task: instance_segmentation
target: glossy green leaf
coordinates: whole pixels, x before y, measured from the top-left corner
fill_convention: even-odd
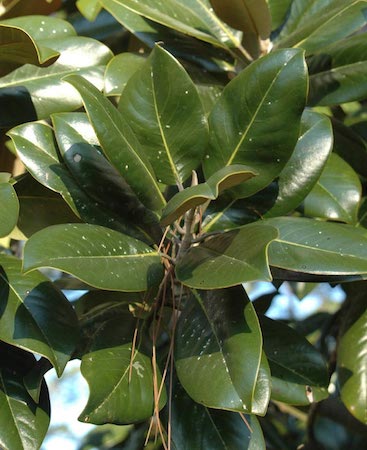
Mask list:
[[[203,164],[206,178],[224,166],[235,164],[246,164],[260,174],[245,184],[236,192],[238,196],[246,197],[265,187],[280,173],[291,156],[299,135],[301,116],[304,108],[307,86],[306,68],[302,50],[289,49],[274,52],[253,63],[243,71],[226,86],[209,116],[210,136],[210,146]]]
[[[263,217],[271,217],[285,215],[297,207],[307,195],[318,180],[332,150],[333,144],[333,135],[330,120],[325,116],[306,109],[302,117],[300,136],[296,146],[289,160],[279,175],[278,182],[277,196],[273,204],[268,211],[261,211]],[[261,203],[258,208],[261,209]]]
[[[158,243],[163,235],[157,218],[153,212],[144,207],[131,188],[118,172],[100,152],[97,148],[89,143],[90,139],[86,140],[79,131],[80,128],[88,130],[92,127],[87,120],[86,115],[78,113],[65,113],[52,116],[56,138],[64,161],[76,182],[89,197],[112,211],[117,215],[121,215],[128,222],[137,224],[156,240]]]
[[[78,9],[89,21],[93,21],[96,19],[102,8],[100,4],[99,0],[77,0],[76,5]]]
[[[367,387],[366,383],[367,375],[367,342],[366,338],[367,334],[367,310],[364,293],[365,283],[356,285],[358,291],[351,300],[349,309],[344,317],[340,332],[338,349],[337,354],[337,368],[341,390],[341,396],[342,400],[352,415],[365,424],[367,424]]]
[[[208,449],[215,450],[241,449],[246,450],[265,450],[265,444],[260,425],[255,415],[245,415],[249,428],[239,414],[233,412],[211,409],[194,402],[190,398],[179,383],[175,383],[173,391],[172,412],[171,418],[172,436],[172,441],[171,443],[173,450],[204,450]]]
[[[60,8],[62,4],[62,0],[3,0],[1,3],[1,9],[0,13],[2,19],[7,19],[12,17],[16,17],[30,15],[37,15],[39,14],[48,15],[54,12]]]
[[[262,337],[255,311],[244,290],[240,285],[229,290],[213,291],[193,291],[193,295],[188,298],[184,309],[181,315],[176,329],[175,352],[175,364],[179,381],[193,400],[206,406],[221,409],[243,412],[252,413],[256,382],[258,377],[262,350]],[[265,413],[267,404],[261,414]]]
[[[163,270],[158,253],[140,241],[112,230],[99,226],[87,224],[56,225],[45,229],[33,235],[26,243],[24,250],[24,271],[30,271],[40,267],[52,267],[71,274],[90,285],[101,289],[123,291],[143,291],[160,282],[163,274]]]
[[[267,0],[267,1],[270,11],[272,22],[272,30],[276,29],[280,26],[282,25],[286,18],[287,12],[288,11],[291,4],[292,4],[292,0]]]
[[[35,402],[28,393],[23,381],[23,378],[34,366],[36,362],[34,356],[21,350],[0,342],[0,352],[1,356],[0,365],[0,407],[1,411],[0,420],[0,444],[1,448],[15,450],[39,450],[47,431],[50,419],[50,406],[47,387],[43,382],[39,402]]]
[[[204,183],[187,188],[177,193],[168,203],[162,214],[161,222],[164,227],[173,222],[190,209],[194,208],[210,200],[216,199],[220,193],[224,190],[240,184],[252,178],[256,173],[249,167],[238,165],[233,165],[225,167],[214,174]]]
[[[198,246],[190,248],[176,264],[176,277],[185,285],[202,289],[213,289],[233,286],[247,281],[262,280],[272,280],[268,265],[267,250],[270,243],[277,238],[277,232],[274,227],[261,224],[249,224],[240,229],[209,238],[203,243]]]
[[[31,97],[38,119],[48,118],[51,113],[69,111],[79,108],[82,100],[76,90],[62,80],[66,75],[75,73],[87,79],[101,90],[104,84],[103,75],[106,65],[112,56],[112,52],[103,44],[91,38],[73,36],[51,40],[52,32],[49,40],[42,41],[44,45],[48,45],[61,54],[58,60],[50,66],[45,68],[38,68],[31,65],[24,65],[4,77],[0,78],[1,107],[6,107],[8,102],[13,102],[20,96]],[[15,124],[19,123],[16,115],[10,109],[9,113]],[[25,100],[19,100],[23,106]],[[26,121],[35,119],[31,118]]]
[[[104,90],[105,94],[110,96],[115,95],[121,95],[129,79],[143,66],[147,58],[133,53],[121,53],[112,58],[107,66],[105,74],[105,86]]]
[[[237,47],[241,44],[237,34],[214,14],[212,7],[208,0],[188,0],[184,2],[177,0],[167,0],[164,2],[157,2],[154,0],[146,0],[143,2],[137,2],[133,0],[100,0],[100,3],[112,14],[122,6],[127,9],[144,17],[171,28],[217,46],[226,47],[228,46]]]
[[[19,209],[19,203],[18,198],[13,186],[9,182],[0,182],[0,237],[7,236],[14,228],[16,224],[18,219]]]
[[[319,2],[311,2],[304,0],[293,1],[290,13],[290,17],[280,36],[280,40],[277,43],[277,47],[298,47],[304,49],[308,55],[321,50],[321,48],[346,37],[354,33],[360,29],[366,24],[367,10],[367,5],[365,1],[360,1],[330,0]]]
[[[0,339],[14,346],[42,355],[50,361],[60,376],[76,345],[78,336],[78,328],[76,316],[70,304],[61,292],[51,284],[47,278],[37,271],[23,276],[21,269],[21,261],[9,256],[1,255],[0,260],[1,269],[0,278],[1,301],[0,308],[2,312],[0,320]]]
[[[188,35],[180,33],[173,29],[168,28],[158,23],[145,18],[127,8],[120,2],[118,3],[109,1],[108,4],[105,2],[104,6],[114,18],[135,36],[149,47],[153,48],[157,42],[164,42],[166,49],[176,56],[192,62],[201,66],[208,70],[218,72],[234,70],[234,65],[233,56],[224,49],[212,46],[208,46],[205,42]]]
[[[310,216],[354,224],[356,223],[362,188],[360,180],[358,176],[352,168],[341,158],[336,154],[332,153],[318,181],[304,201],[304,211],[307,216]]]
[[[140,239],[149,241],[148,236],[129,222],[125,221],[121,215],[117,215],[110,211],[106,211],[105,207],[92,199],[82,191],[65,166],[59,159],[58,150],[55,145],[55,140],[52,130],[48,125],[36,122],[19,126],[13,129],[8,133],[14,144],[18,155],[24,164],[35,179],[46,187],[61,194],[76,216],[87,222],[108,227]],[[77,116],[71,127],[79,127],[78,131],[83,138],[88,139],[94,142],[94,133],[90,133],[91,128],[84,116]]]
[[[263,316],[259,316],[264,342],[264,349],[269,362],[272,378],[272,388],[271,397],[282,402],[298,405],[304,405],[319,401],[327,397],[328,378],[327,365],[321,354],[302,336],[286,325]]]
[[[364,32],[335,43],[334,43],[318,52],[314,55],[310,62],[310,67],[317,66],[315,72],[311,73],[310,80],[310,94],[308,102],[312,105],[332,105],[349,102],[357,100],[363,100],[367,95],[367,90],[365,80],[365,76],[367,65],[367,45]]]
[[[153,210],[159,210],[164,206],[165,201],[161,193],[152,168],[149,161],[136,137],[127,122],[107,98],[102,95],[95,87],[81,77],[75,75],[66,77],[68,82],[74,86],[79,92],[83,100],[84,106],[97,135],[104,152],[111,162],[121,174],[131,187],[135,193],[145,206]]]
[[[266,0],[259,0],[255,2],[251,0],[232,0],[228,1],[222,0],[210,0],[216,14],[225,22],[234,28],[242,31],[245,33],[251,33],[262,39],[266,39],[269,37],[271,29],[271,18],[269,9]]]
[[[304,218],[288,217],[282,217],[265,220],[265,223],[278,229],[279,237],[274,240],[269,247],[269,265],[293,271],[319,275],[355,275],[367,273],[367,234],[362,230],[352,226],[318,221]]]
[[[21,232],[26,239],[36,232],[48,226],[63,223],[78,222],[78,218],[72,211],[68,205],[61,196],[37,182],[29,175],[24,177],[16,183],[15,188],[19,202],[20,209],[17,225],[17,230]]]
[[[40,398],[42,390],[44,383],[44,375],[52,368],[52,364],[46,359],[42,357],[23,378],[24,385],[26,388],[29,394],[32,398],[34,402],[39,403]]]
[[[133,349],[132,339],[137,320],[127,313],[107,321],[94,332],[93,342],[89,350],[82,358],[81,371],[88,383],[90,391],[88,402],[78,420],[90,423],[98,424],[109,423],[121,424],[137,422],[147,419],[152,415],[154,403],[153,392],[153,373],[150,353],[139,344]],[[160,401],[160,407],[164,406],[166,398],[164,389]],[[158,386],[161,381],[160,373],[158,373]]]
[[[200,163],[208,141],[208,132],[205,114],[197,91],[194,84],[184,69],[174,57],[161,47],[156,46],[144,66],[129,80],[119,103],[119,109],[134,131],[151,163],[158,178],[162,182],[168,184],[181,184],[191,175],[191,171],[197,168]]]
[[[3,23],[0,26],[0,61],[2,62],[1,75],[5,75],[21,65],[28,63],[38,65],[48,65],[53,63],[59,55],[51,50],[47,52],[43,47],[43,51],[41,54],[41,48],[37,47],[36,44],[28,34],[23,30],[14,26],[8,26]]]

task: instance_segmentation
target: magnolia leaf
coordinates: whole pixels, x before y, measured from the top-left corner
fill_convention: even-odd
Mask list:
[[[101,5],[105,8],[112,14],[121,13],[121,8],[129,10],[146,18],[188,35],[220,47],[240,47],[240,40],[238,34],[219,19],[214,13],[209,0],[186,0],[184,3],[177,0],[167,0],[164,2],[158,2],[154,0],[146,0],[143,2],[137,2],[133,0],[100,0]]]
[[[133,348],[133,338],[136,321],[129,313],[121,314],[106,321],[94,332],[92,344],[82,359],[81,371],[88,383],[90,391],[88,402],[80,416],[79,420],[89,423],[99,424],[110,423],[121,424],[137,422],[147,419],[152,415],[154,408],[153,383],[153,373],[150,350],[144,347],[141,338],[137,340],[137,345]],[[161,409],[167,400],[164,388],[159,403]],[[162,379],[158,368],[156,381],[159,387]]]
[[[312,190],[304,200],[304,209],[305,215],[352,224],[356,224],[358,210],[361,199],[362,188],[360,180],[355,171],[341,158],[337,154],[332,153],[319,179]]]
[[[268,6],[266,0],[262,0],[255,2],[252,0],[232,0],[228,1],[222,0],[209,0],[219,18],[221,19],[232,27],[242,31],[245,33],[253,33],[261,39],[266,39],[269,37],[271,29],[271,18]]]
[[[292,0],[267,0],[268,5],[270,10],[272,30],[274,30],[281,26],[285,20],[287,15],[287,12],[292,2]]]
[[[309,63],[310,71],[311,69],[309,104],[314,105],[332,105],[349,102],[357,100],[363,100],[367,95],[367,90],[364,76],[366,72],[367,64],[367,46],[364,34],[358,34],[332,44],[313,55]]]
[[[19,203],[17,195],[14,188],[11,184],[7,182],[2,182],[0,179],[0,237],[4,237],[10,234],[13,229],[17,223],[19,212]]]
[[[240,285],[227,290],[213,291],[192,291],[193,295],[188,300],[177,324],[175,348],[175,361],[177,373],[180,382],[192,399],[206,406],[215,408],[249,413],[253,412],[254,393],[258,377],[262,351],[262,340],[260,328],[255,311],[244,290]],[[261,413],[265,414],[267,404]],[[270,394],[270,384],[268,390]]]
[[[276,43],[276,47],[298,47],[304,49],[308,55],[320,51],[323,47],[336,42],[354,33],[363,27],[366,23],[366,2],[357,0],[345,2],[345,0],[331,0],[320,2],[310,2],[306,0],[297,0],[292,3],[290,12],[290,16]]]
[[[247,225],[242,228],[209,238],[203,243],[188,250],[176,264],[176,277],[185,285],[202,289],[214,289],[233,286],[247,281],[262,280],[272,281],[268,265],[267,250],[270,243],[277,238],[277,230],[272,226],[268,226],[261,223]]]
[[[104,152],[107,157],[127,182],[144,205],[153,210],[159,210],[164,206],[165,202],[163,195],[161,193],[151,165],[140,144],[127,122],[107,98],[102,95],[96,88],[87,81],[76,75],[66,76],[66,81],[73,85],[79,92],[81,96],[86,110]]]
[[[69,273],[92,286],[102,289],[121,291],[144,291],[160,282],[163,272],[159,254],[142,242],[113,230],[96,225],[84,224],[68,224],[49,227],[33,235],[26,243],[24,250],[24,270],[28,272],[40,267],[51,267]]]
[[[211,409],[194,402],[186,393],[180,384],[176,382],[173,387],[171,420],[172,434],[172,446],[173,450],[190,450],[194,449],[201,450],[207,449],[216,450],[238,449],[251,450],[265,450],[265,444],[260,425],[255,415],[246,415],[246,424],[241,415],[235,412]]]
[[[44,381],[42,384],[40,394],[39,401],[35,402],[29,394],[24,384],[24,376],[36,365],[36,360],[33,355],[24,351],[0,342],[0,407],[1,411],[0,420],[0,444],[3,449],[20,449],[38,450],[40,447],[45,436],[50,422],[50,405],[47,387]]]
[[[78,9],[88,20],[92,22],[95,20],[102,9],[102,7],[100,4],[99,0],[77,0],[76,5]]]
[[[160,47],[156,46],[144,66],[131,77],[125,88],[119,104],[119,110],[134,131],[151,163],[159,181],[168,184],[182,184],[200,164],[208,139],[208,132],[205,114],[196,87],[184,69],[176,59],[165,50]]]
[[[0,255],[0,264],[2,268],[0,274],[1,308],[2,314],[0,320],[0,340],[34,353],[42,355],[50,361],[55,368],[58,375],[61,375],[75,348],[78,337],[78,327],[76,315],[71,305],[60,291],[43,275],[37,271],[26,275],[21,274],[21,261],[9,256]]]
[[[161,223],[164,227],[173,222],[187,211],[200,205],[210,200],[216,199],[221,192],[232,187],[240,184],[252,178],[256,173],[249,167],[238,165],[233,165],[225,167],[214,174],[204,183],[190,187],[176,194],[167,204],[162,214]]]
[[[44,15],[48,15],[54,12],[60,8],[62,4],[62,0],[13,0],[7,1],[2,0],[1,9],[0,14],[2,19],[7,19],[11,17],[17,17],[22,16],[43,14]]]
[[[288,49],[273,52],[257,61],[244,70],[226,86],[209,116],[210,136],[210,145],[204,163],[204,171],[207,178],[223,167],[234,164],[245,164],[260,174],[236,190],[237,197],[246,197],[262,189],[278,176],[291,156],[299,135],[300,122],[305,103],[307,87],[306,68],[302,50]],[[292,102],[288,100],[291,94]]]
[[[341,398],[351,414],[363,423],[367,425],[367,388],[366,384],[367,374],[367,358],[366,360],[367,346],[366,336],[367,334],[367,311],[364,293],[365,282],[364,284],[357,283],[355,288],[357,291],[349,304],[350,306],[343,320],[340,332],[337,356],[337,368],[339,380],[341,388]]]
[[[107,96],[117,95],[121,95],[129,79],[144,65],[146,58],[140,55],[129,53],[121,53],[112,58],[107,66],[105,74],[105,84],[104,91]]]
[[[274,239],[269,247],[269,264],[278,268],[304,273],[320,275],[358,275],[367,273],[367,235],[365,231],[352,226],[318,221],[306,218],[288,217],[280,217],[263,221],[279,230],[279,237]]]
[[[113,55],[107,46],[91,38],[75,36],[68,36],[70,24],[66,28],[65,38],[51,39],[52,33],[49,34],[50,39],[41,42],[58,52],[60,56],[55,63],[48,67],[36,67],[32,65],[24,65],[0,79],[0,107],[9,110],[1,126],[10,127],[26,121],[48,118],[51,113],[69,111],[79,108],[82,104],[78,92],[67,83],[61,80],[67,75],[75,73],[87,79],[94,85],[102,90],[104,82],[103,78],[105,66]],[[12,110],[7,107],[10,103],[13,109],[14,102],[21,109],[26,107],[30,99],[34,106],[35,118],[30,111],[24,121]]]
[[[276,400],[286,403],[298,405],[306,405],[323,399],[327,397],[328,377],[327,366],[325,361],[322,356],[306,339],[291,328],[281,322],[275,321],[264,316],[259,316],[264,342],[264,350],[270,365],[272,380],[272,388],[271,397]]]

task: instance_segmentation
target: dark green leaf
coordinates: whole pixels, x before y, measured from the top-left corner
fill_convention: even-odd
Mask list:
[[[270,11],[272,20],[272,30],[276,29],[282,25],[286,18],[287,12],[292,2],[292,0],[267,0],[267,2],[269,6]]]
[[[196,87],[184,69],[175,58],[159,46],[156,46],[144,66],[129,80],[119,103],[119,110],[131,126],[149,159],[160,182],[173,185],[177,184],[181,185],[191,175],[191,171],[197,168],[200,163],[208,141],[208,132],[206,118]]]
[[[62,0],[15,0],[9,1],[2,1],[1,19],[7,19],[11,17],[17,17],[21,16],[41,14],[48,15],[55,11],[59,9],[62,3]]]
[[[0,259],[1,270],[0,277],[1,300],[0,305],[1,312],[0,325],[0,339],[10,344],[44,356],[51,362],[60,376],[74,349],[78,338],[78,328],[76,316],[70,304],[61,292],[50,283],[46,277],[37,271],[26,275],[21,274],[21,261],[1,254]]]
[[[296,146],[291,157],[280,174],[278,180],[278,189],[277,196],[274,203],[268,211],[261,212],[264,217],[271,217],[285,215],[297,207],[310,191],[320,176],[332,149],[333,141],[333,136],[330,121],[326,116],[316,113],[312,111],[306,110],[302,116],[301,129],[300,135]],[[261,202],[257,202],[259,209],[261,209]]]
[[[161,240],[162,234],[156,215],[142,204],[125,180],[120,174],[99,151],[84,138],[77,129],[77,125],[88,130],[90,125],[84,114],[72,113],[65,113],[52,116],[56,136],[63,159],[76,182],[86,194],[93,200],[114,212],[118,216],[122,216],[126,222],[136,223],[158,242]]]
[[[121,95],[121,94],[130,78],[142,67],[146,60],[143,56],[131,53],[121,53],[112,58],[107,66],[105,74],[105,86],[104,90],[105,94],[110,96],[115,95]]]
[[[81,104],[80,96],[70,85],[61,80],[65,75],[76,73],[84,77],[100,89],[102,89],[104,84],[103,77],[105,66],[112,56],[112,52],[103,44],[93,39],[83,37],[72,36],[42,41],[45,45],[49,45],[54,50],[60,53],[58,60],[50,66],[45,68],[39,68],[32,65],[25,65],[0,79],[0,93],[5,97],[6,92],[12,98],[21,89],[25,89],[31,97],[37,114],[37,118],[41,119],[48,118],[51,113],[69,111],[79,108]],[[1,107],[6,106],[1,103]]]
[[[328,396],[327,388],[328,384],[328,376],[326,363],[321,355],[306,339],[291,328],[280,322],[272,320],[264,316],[259,316],[264,342],[264,349],[269,362],[272,378],[272,389],[271,396],[273,399],[292,404],[305,405],[315,401],[319,401]]]
[[[318,221],[304,218],[288,217],[266,219],[265,223],[277,228],[280,236],[274,240],[269,247],[269,265],[293,271],[319,275],[355,275],[367,273],[367,234],[362,230],[352,226]]]
[[[97,17],[102,8],[100,4],[99,0],[77,0],[76,5],[80,12],[90,21],[94,21]]]
[[[260,174],[235,192],[238,196],[246,197],[262,189],[278,176],[291,156],[299,135],[301,116],[304,108],[307,86],[306,68],[302,50],[289,49],[274,52],[253,63],[227,85],[209,117],[211,141],[204,163],[206,178],[226,165],[243,164],[252,168]]]
[[[274,227],[261,224],[249,224],[240,229],[209,238],[203,243],[196,247],[192,247],[178,262],[176,268],[176,275],[183,284],[201,289],[213,289],[232,286],[248,281],[261,280],[271,280],[267,258],[267,249],[269,245],[277,236],[277,232]]]
[[[262,351],[262,338],[256,314],[242,287],[238,286],[229,290],[213,291],[193,291],[193,295],[188,299],[177,326],[175,348],[175,360],[177,372],[180,382],[191,397],[197,402],[209,407],[242,412],[252,413],[254,408],[256,383],[258,378]],[[269,401],[270,386],[267,382],[267,388],[259,394]],[[267,406],[267,401],[261,411],[255,411],[259,414],[265,414]],[[258,397],[256,405],[256,410],[261,402]]]
[[[318,51],[329,44],[333,43],[354,33],[360,29],[366,24],[367,10],[365,1],[325,0],[319,1],[297,0],[292,3],[290,12],[290,16],[280,36],[280,40],[276,43],[278,47],[298,47],[306,50],[307,55]]]
[[[140,144],[128,124],[123,117],[111,103],[108,99],[101,94],[95,87],[81,77],[75,75],[69,76],[65,79],[76,88],[82,97],[85,108],[97,135],[100,143],[106,156],[121,174],[128,183],[145,206],[153,210],[159,210],[164,206],[165,201],[161,193],[152,168]]]
[[[365,76],[367,65],[367,46],[365,33],[356,35],[333,44],[316,53],[310,61],[310,67],[317,66],[315,72],[310,75],[310,90],[309,103],[313,105],[332,105],[365,99],[367,95],[367,90],[365,80]]]
[[[337,367],[340,385],[341,385],[341,396],[342,400],[352,415],[365,424],[367,424],[367,387],[366,383],[367,375],[367,342],[366,338],[367,334],[367,308],[365,298],[365,283],[356,285],[358,291],[351,300],[349,308],[344,318],[340,333],[337,355]]]
[[[161,222],[164,226],[173,222],[187,211],[200,205],[208,201],[216,199],[221,192],[232,187],[240,184],[252,178],[256,173],[249,167],[238,165],[231,165],[224,168],[215,173],[204,183],[184,189],[176,194],[168,203],[162,214]]]
[[[239,47],[240,45],[238,34],[220,20],[214,13],[208,0],[188,0],[184,3],[177,0],[167,0],[164,2],[157,2],[154,0],[146,0],[143,2],[137,2],[133,0],[100,0],[100,3],[111,13],[116,15],[116,10],[121,11],[121,6],[137,14],[173,29],[220,47]]]
[[[94,339],[90,349],[82,358],[81,370],[89,385],[90,395],[88,403],[78,419],[87,422],[97,424],[110,423],[121,424],[137,422],[149,418],[153,412],[153,373],[150,354],[139,343],[133,351],[132,339],[137,320],[127,313],[105,322],[104,326],[100,326],[94,335]],[[160,401],[160,407],[164,406],[166,398],[164,389]],[[159,372],[157,382],[159,387],[161,380]]]
[[[72,211],[68,205],[60,195],[46,188],[29,175],[23,177],[14,185],[19,201],[20,208],[17,228],[26,239],[36,232],[48,226],[63,223],[70,223],[78,222],[78,218]]]
[[[304,211],[307,216],[311,216],[353,224],[357,222],[357,214],[361,198],[362,187],[359,177],[351,167],[341,158],[337,154],[332,153],[318,181],[304,201]]]
[[[24,251],[24,271],[30,271],[40,267],[52,267],[71,274],[92,286],[102,289],[122,291],[143,291],[160,282],[163,274],[163,270],[158,253],[140,241],[112,230],[99,226],[87,224],[68,224],[49,227],[33,235],[26,243]]]
[[[17,195],[12,185],[8,182],[2,182],[0,179],[0,237],[7,236],[14,228],[16,224],[18,219],[19,209],[19,203]]]
[[[233,412],[210,409],[196,403],[191,400],[180,385],[177,382],[174,386],[173,394],[171,424],[172,428],[172,444],[174,450],[219,450],[265,450],[265,444],[261,428],[255,415],[245,415],[247,425],[240,415]]]
[[[41,445],[47,431],[50,419],[50,406],[47,387],[43,381],[40,397],[40,401],[36,402],[32,399],[24,385],[23,378],[33,368],[36,363],[34,356],[22,350],[10,346],[4,343],[0,342],[0,408],[1,412],[0,417],[0,445],[3,449],[20,450],[38,450]]]

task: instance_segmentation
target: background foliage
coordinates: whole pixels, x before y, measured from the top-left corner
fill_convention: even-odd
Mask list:
[[[101,448],[140,449],[283,449],[360,449],[367,440],[367,317],[365,285],[367,274],[366,188],[367,2],[348,0],[230,0],[80,0],[0,1],[0,126],[1,130],[0,219],[0,447],[11,450],[39,449],[47,431],[50,411],[47,385],[42,377],[53,366],[59,377],[70,359],[81,359],[81,372],[88,383],[91,394],[78,420],[104,426],[86,439],[85,448],[97,441]],[[315,313],[303,320],[271,320],[266,314],[281,285],[301,300],[320,283],[340,284],[347,297],[339,309]],[[250,302],[246,291],[258,280],[273,282],[274,291]],[[84,290],[85,294],[72,303],[64,296],[66,290]]]

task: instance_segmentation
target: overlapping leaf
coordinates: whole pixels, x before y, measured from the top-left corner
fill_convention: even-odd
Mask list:
[[[321,50],[314,55],[310,62],[311,75],[310,78],[310,90],[309,103],[313,105],[332,105],[364,99],[367,94],[367,90],[365,82],[365,76],[367,64],[367,45],[364,33],[356,35],[333,44]]]
[[[103,44],[91,38],[72,36],[76,33],[71,26],[62,21],[60,26],[54,27],[55,33],[50,32],[46,39],[39,42],[61,54],[57,61],[49,67],[40,68],[29,65],[22,66],[0,79],[1,107],[6,109],[8,104],[19,103],[19,108],[25,107],[27,101],[31,99],[35,109],[36,118],[42,119],[47,117],[54,112],[71,111],[81,106],[80,96],[70,85],[62,81],[63,77],[69,74],[77,73],[86,78],[99,88],[103,89],[103,75],[105,66],[112,56],[111,51]],[[5,118],[7,122],[0,126],[13,126],[19,123],[19,117],[15,114],[11,114],[12,110],[8,108],[8,113]],[[59,31],[60,27],[60,32],[64,32],[65,37],[53,38]],[[24,121],[34,120],[34,116],[25,119]]]
[[[336,154],[332,153],[318,181],[304,201],[304,211],[307,216],[312,216],[353,224],[357,221],[357,214],[361,198],[362,185],[358,176],[350,166],[341,158]]]
[[[80,12],[90,21],[94,21],[99,13],[101,11],[102,7],[100,4],[99,0],[77,0],[76,5]]]
[[[121,424],[138,422],[148,418],[152,415],[154,406],[153,389],[153,373],[150,353],[139,344],[134,348],[132,341],[136,320],[126,312],[105,322],[94,334],[93,341],[89,349],[82,359],[81,372],[88,382],[90,390],[90,395],[88,402],[78,420],[97,424],[110,423]],[[164,389],[160,399],[160,407],[164,406],[166,398]],[[159,371],[156,380],[159,386],[161,379]],[[122,321],[125,326],[120,326]]]
[[[30,271],[40,267],[52,267],[71,274],[90,285],[101,289],[121,291],[143,291],[160,282],[163,274],[163,270],[158,253],[142,242],[118,232],[99,226],[87,224],[68,224],[49,227],[35,234],[27,241],[24,251],[24,271]]]
[[[104,91],[106,95],[120,95],[125,87],[128,81],[135,72],[140,69],[146,60],[143,56],[130,53],[121,53],[112,58],[106,68],[105,77],[105,84]]]
[[[181,184],[191,175],[191,171],[197,168],[207,145],[208,133],[205,114],[198,93],[194,84],[184,69],[174,57],[160,47],[156,46],[145,64],[128,82],[118,108],[134,131],[150,161],[159,180],[167,184]]]
[[[341,398],[351,414],[363,423],[367,425],[367,387],[366,383],[367,377],[367,311],[364,292],[365,285],[357,284],[354,290],[354,294],[351,298],[350,307],[344,319],[340,332],[340,337],[337,355],[337,365],[339,380],[341,387]]]
[[[17,0],[7,1],[2,1],[1,19],[7,19],[11,17],[16,17],[30,15],[34,15],[41,14],[48,15],[54,12],[59,9],[62,3],[62,0]]]
[[[239,414],[233,412],[216,410],[207,408],[192,401],[179,383],[175,383],[173,393],[171,422],[172,432],[172,446],[174,450],[210,449],[215,450],[235,449],[254,450],[265,450],[265,444],[261,428],[255,415],[247,415],[246,418],[249,427],[244,421]]]
[[[266,220],[265,223],[278,229],[279,237],[274,240],[269,247],[269,264],[276,267],[292,271],[321,275],[355,275],[367,273],[367,235],[364,230],[351,226],[313,220],[304,218],[288,217],[280,217]]]
[[[367,5],[365,1],[358,1],[358,0],[347,2],[343,0],[328,0],[320,2],[311,2],[303,0],[297,0],[292,3],[292,7],[290,13],[290,17],[282,31],[280,39],[277,43],[277,47],[299,47],[304,49],[308,55],[319,51],[324,47],[348,36],[354,33],[363,27],[366,23],[366,17]]]
[[[26,275],[21,274],[21,261],[1,254],[0,259],[1,270],[0,277],[1,300],[0,305],[1,314],[0,321],[0,339],[10,344],[44,356],[50,361],[60,376],[76,345],[78,334],[78,328],[76,316],[70,304],[60,291],[51,284],[47,278],[37,271]]]
[[[268,185],[282,170],[289,159],[296,144],[299,133],[301,116],[304,108],[307,86],[306,68],[302,51],[291,49],[274,52],[253,63],[228,84],[209,116],[210,134],[210,144],[204,164],[206,178],[224,166],[235,164],[243,164],[251,167],[260,174],[245,184],[238,190],[237,195],[243,197],[249,196]]]
[[[0,407],[1,411],[0,420],[0,446],[5,449],[23,450],[21,449],[37,450],[39,449],[47,431],[50,419],[50,406],[47,387],[45,383],[42,384],[39,402],[35,402],[28,393],[23,380],[24,376],[35,366],[36,362],[34,356],[21,350],[0,342],[0,351],[1,355],[0,366]]]
[[[4,183],[0,178],[0,237],[7,236],[14,228],[16,224],[18,219],[19,209],[19,203],[18,198],[13,186],[9,182],[5,181],[7,177],[4,177]]]
[[[192,398],[197,402],[209,407],[249,413],[253,413],[253,407],[255,400],[255,392],[262,354],[262,338],[256,314],[242,287],[238,286],[228,290],[212,291],[193,291],[193,295],[188,300],[178,323],[176,332],[175,353],[175,359],[177,374],[181,384]],[[259,393],[268,400],[270,391],[269,379],[267,382],[267,392],[263,390]],[[265,408],[257,413],[265,414],[267,402]]]
[[[101,0],[100,2],[107,10],[113,14],[117,11],[121,11],[121,6],[137,14],[173,29],[210,43],[216,46],[229,47],[240,47],[240,41],[237,35],[231,28],[226,25],[215,15],[211,6],[208,0],[167,0],[164,2],[157,2],[153,0],[146,0],[143,2],[137,2],[133,0]]]
[[[224,190],[240,184],[252,178],[256,173],[246,166],[236,165],[225,167],[214,174],[204,183],[190,187],[176,194],[168,203],[162,214],[161,221],[162,225],[168,225],[181,216],[187,211],[200,205],[210,200],[216,199],[220,193]]]
[[[75,75],[67,77],[67,81],[75,87],[79,92],[90,120],[94,128],[100,143],[106,156],[120,173],[127,182],[144,205],[153,210],[159,210],[164,206],[165,201],[161,193],[152,168],[150,163],[135,135],[126,121],[109,100],[105,97],[92,85],[81,77]]]
[[[176,275],[183,284],[200,289],[213,289],[233,286],[247,281],[262,280],[271,280],[267,257],[267,249],[269,245],[277,236],[277,232],[274,227],[261,224],[250,224],[240,229],[228,232],[208,239],[198,246],[190,248],[178,262],[176,266]]]
[[[287,12],[289,8],[292,3],[292,0],[267,0],[267,2],[269,6],[272,22],[272,30],[277,29],[283,23],[286,18]]]
[[[320,353],[302,336],[286,325],[263,316],[259,317],[264,341],[264,350],[269,362],[272,378],[272,390],[271,395],[273,399],[292,404],[306,405],[315,401],[319,401],[328,396],[327,388],[328,384],[328,376],[326,363]]]

